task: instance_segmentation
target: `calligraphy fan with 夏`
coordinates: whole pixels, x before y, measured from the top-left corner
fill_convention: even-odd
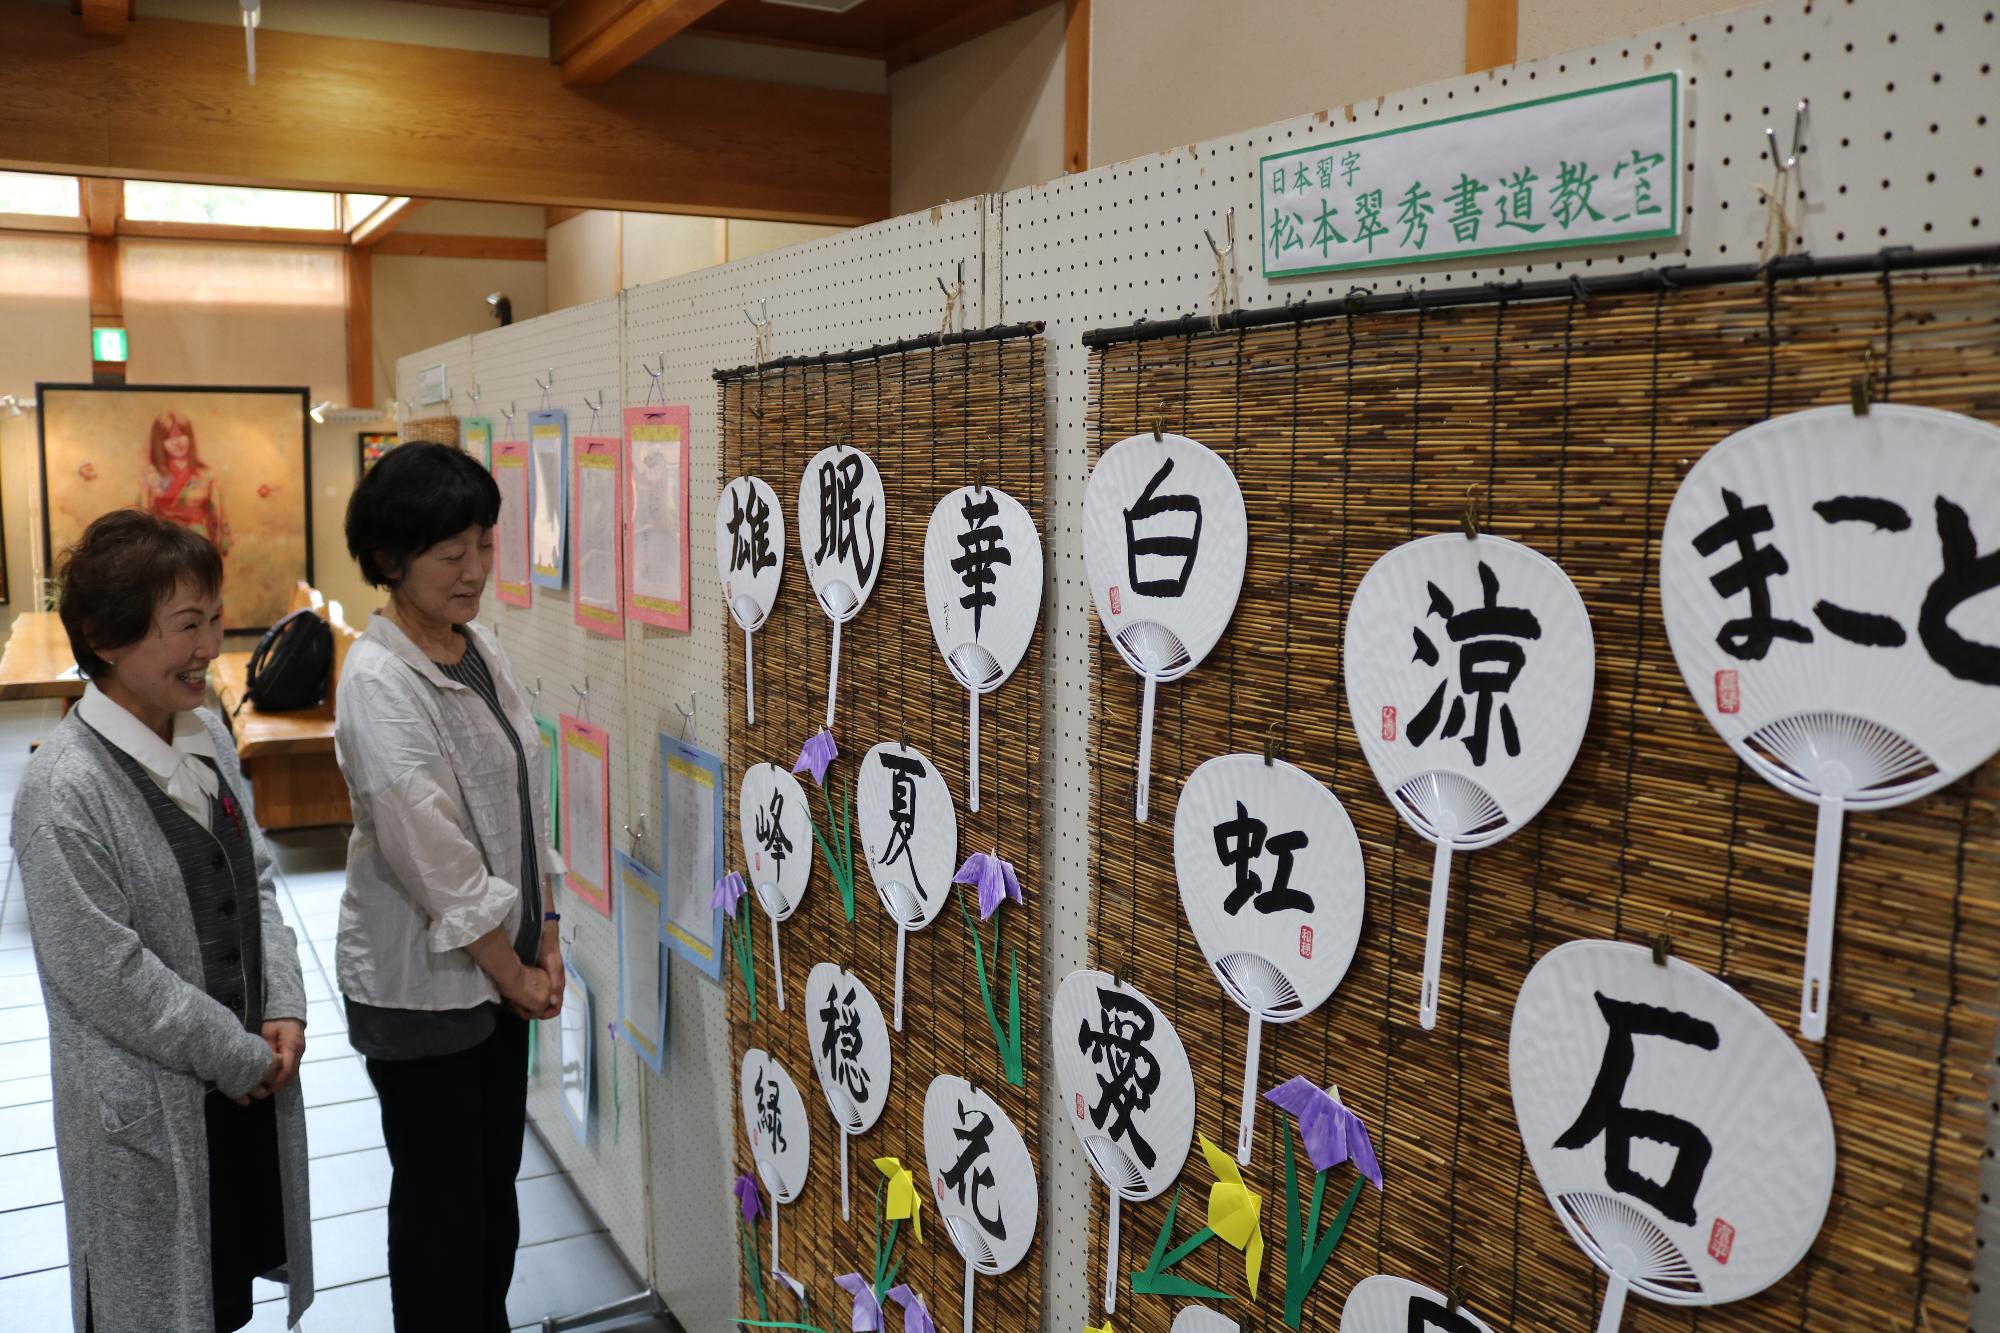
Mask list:
[[[2000,429],[1965,416],[1929,409],[1877,404],[1867,415],[1830,407],[1773,418],[1736,433],[1709,450],[1686,474],[1669,509],[1662,539],[1661,600],[1668,636],[1683,677],[1709,722],[1747,765],[1779,789],[1818,808],[1801,1003],[1801,1032],[1813,1041],[1825,1036],[1844,813],[1900,805],[1953,782],[2000,749],[2000,457]]]
[[[880,743],[864,756],[859,775],[855,814],[865,856],[880,901],[898,927],[893,1005],[893,1027],[902,1030],[903,975],[908,932],[929,926],[949,901],[957,857],[956,811],[948,787],[936,765],[917,749],[901,743]]]
[[[1304,770],[1286,762],[1253,754],[1232,754],[1209,759],[1188,779],[1175,810],[1175,864],[1182,909],[1224,992],[1249,1014],[1236,1161],[1250,1161],[1263,1023],[1294,1021],[1314,1011],[1333,993],[1351,963],[1362,925],[1365,889],[1361,849],[1352,822],[1336,796]]]
[[[1247,515],[1241,489],[1227,462],[1198,441],[1175,434],[1139,434],[1105,450],[1090,475],[1084,496],[1084,555],[1092,596],[1100,619],[1119,654],[1144,681],[1135,778],[1135,818],[1147,820],[1153,721],[1157,684],[1187,675],[1215,647],[1233,614],[1244,576],[1248,542]]]
[[[796,1201],[804,1187],[810,1166],[810,1124],[802,1097],[788,1072],[771,1053],[753,1047],[745,1052],[740,1068],[739,1099],[756,1169],[772,1201],[771,1271],[782,1272],[779,1260],[779,1205]]]
[[[851,445],[837,445],[821,450],[807,464],[800,483],[798,516],[801,550],[814,596],[833,624],[825,726],[831,731],[835,715],[842,625],[857,616],[880,576],[886,552],[886,497],[882,479],[872,457]]]
[[[766,761],[746,768],[739,789],[739,830],[751,886],[770,923],[773,977],[779,1011],[785,1010],[779,927],[798,907],[809,884],[813,846],[807,798],[798,780],[781,766]]]
[[[1352,724],[1376,778],[1405,822],[1435,846],[1418,1017],[1425,1030],[1436,1024],[1453,852],[1483,848],[1501,840],[1531,820],[1562,783],[1578,751],[1590,714],[1595,658],[1588,613],[1574,585],[1558,565],[1523,544],[1489,535],[1440,534],[1403,544],[1380,557],[1363,577],[1351,603],[1345,633],[1345,678]]]
[[[808,1029],[812,1058],[824,1095],[840,1133],[841,1214],[844,1221],[849,1216],[848,1139],[872,1128],[883,1112],[891,1077],[891,1057],[888,1034],[876,999],[859,978],[832,962],[820,962],[810,970],[806,992]]]
[[[775,490],[759,476],[738,476],[724,485],[718,499],[715,530],[718,573],[730,613],[744,633],[745,657],[746,723],[755,723],[753,634],[764,625],[775,605],[783,570],[785,537],[783,513]]]
[[[1034,1241],[1038,1211],[1038,1189],[1033,1163],[1022,1135],[1006,1112],[990,1097],[960,1077],[942,1074],[929,1084],[924,1102],[924,1137],[926,1161],[936,1204],[953,1244],[966,1262],[962,1304],[964,1333],[973,1330],[974,1274],[1000,1275],[1019,1265]]]
[[[1686,1306],[1720,1304],[1752,1295],[1780,1279],[1810,1248],[1830,1202],[1835,1170],[1835,1130],[1817,1077],[1791,1038],[1737,991],[1687,963],[1635,944],[1575,940],[1545,954],[1524,980],[1512,1018],[1509,1071],[1516,1117],[1530,1163],[1566,1230],[1609,1279],[1599,1333],[1616,1333],[1628,1289],[1657,1302]]]
[[[1341,1310],[1339,1333],[1491,1333],[1489,1326],[1461,1305],[1456,1305],[1446,1296],[1401,1277],[1378,1274],[1363,1279],[1351,1289]]]
[[[1133,986],[1101,971],[1082,969],[1065,976],[1056,995],[1052,1028],[1058,1085],[1064,1114],[1081,1143],[1094,1172],[1110,1194],[1104,1300],[1107,1315],[1115,1308],[1119,1263],[1120,1200],[1145,1201],[1161,1195],[1180,1174],[1194,1133],[1195,1094],[1192,1073],[1184,1047],[1169,1017]]]

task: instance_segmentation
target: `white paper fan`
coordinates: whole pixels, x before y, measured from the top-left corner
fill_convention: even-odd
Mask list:
[[[856,818],[860,840],[878,897],[898,928],[893,1007],[893,1027],[901,1031],[904,962],[908,932],[928,927],[950,899],[952,878],[958,866],[956,813],[950,792],[937,766],[917,749],[897,742],[874,745],[863,758],[857,783]]]
[[[1574,941],[1545,954],[1527,976],[1515,1005],[1510,1040],[1510,1081],[1519,1129],[1540,1183],[1572,1238],[1610,1278],[1600,1331],[1616,1330],[1628,1288],[1656,1302],[1707,1306],[1748,1297],[1780,1279],[1809,1249],[1830,1202],[1835,1170],[1834,1128],[1818,1080],[1791,1038],[1732,988],[1675,957],[1656,964],[1649,948],[1607,941]]]
[[[779,1206],[796,1200],[805,1185],[810,1165],[810,1121],[796,1085],[782,1065],[766,1051],[754,1048],[746,1051],[740,1067],[739,1100],[756,1167],[772,1204],[771,1270],[779,1272]]]
[[[812,1057],[824,1096],[840,1133],[841,1218],[849,1217],[848,1139],[871,1128],[883,1112],[892,1075],[888,1033],[875,998],[859,978],[829,961],[813,966],[807,982],[807,1017]]]
[[[1572,582],[1556,564],[1528,547],[1500,537],[1441,534],[1406,543],[1377,559],[1356,590],[1345,629],[1345,676],[1353,727],[1377,780],[1406,823],[1435,845],[1419,1015],[1423,1028],[1435,1027],[1453,852],[1490,846],[1530,821],[1560,785],[1576,756],[1589,718],[1594,670],[1594,645],[1586,608]]]
[[[763,626],[775,604],[783,570],[785,537],[783,512],[775,491],[760,477],[741,476],[728,481],[718,497],[715,531],[718,575],[732,616],[744,632],[745,654],[746,722],[755,723],[754,678],[752,663],[754,632]]]
[[[1964,416],[1930,409],[1879,404],[1863,417],[1846,408],[1817,409],[1764,421],[1722,440],[1689,469],[1668,512],[1661,547],[1661,600],[1668,636],[1685,680],[1716,732],[1763,778],[1818,809],[1800,1029],[1812,1041],[1824,1038],[1832,956],[1843,814],[1900,805],[1954,781],[2000,749],[2000,560],[2000,429]]]
[[[1263,1022],[1294,1022],[1319,1007],[1341,982],[1358,943],[1366,895],[1361,851],[1351,820],[1336,796],[1309,774],[1289,763],[1252,754],[1234,754],[1209,759],[1187,780],[1175,811],[1175,867],[1183,911],[1223,990],[1249,1015],[1236,1159],[1250,1161]]]
[[[1084,498],[1084,555],[1093,598],[1101,622],[1121,656],[1144,680],[1135,788],[1135,817],[1146,821],[1150,780],[1152,723],[1157,683],[1181,678],[1201,662],[1219,640],[1235,608],[1247,561],[1247,515],[1241,491],[1227,462],[1203,445],[1184,436],[1142,434],[1125,439],[1104,452],[1089,477]]]
[[[1462,1305],[1453,1310],[1448,1297],[1413,1281],[1380,1273],[1363,1279],[1350,1290],[1340,1314],[1339,1333],[1492,1333],[1488,1326]]]
[[[924,1100],[924,1136],[926,1163],[937,1208],[953,1244],[966,1262],[962,1307],[964,1330],[973,1330],[974,1274],[999,1275],[1018,1265],[1034,1241],[1038,1211],[1038,1189],[1033,1163],[1019,1129],[997,1102],[958,1076],[942,1075],[931,1081]]]
[[[1171,1333],[1239,1333],[1240,1327],[1238,1323],[1215,1311],[1199,1306],[1185,1307],[1178,1312],[1171,1327]]]
[[[1082,969],[1065,976],[1056,996],[1052,1025],[1057,1077],[1065,1117],[1080,1140],[1091,1167],[1110,1192],[1104,1303],[1107,1314],[1114,1309],[1118,1278],[1120,1201],[1153,1199],[1174,1182],[1185,1161],[1194,1130],[1194,1084],[1186,1052],[1170,1019],[1140,991],[1102,971]]]
[[[744,772],[739,791],[739,829],[749,882],[770,923],[773,974],[779,1011],[785,1010],[779,924],[794,913],[808,887],[812,865],[813,841],[807,798],[798,780],[781,766],[767,762],[752,765]]]
[[[831,730],[834,721],[842,625],[857,615],[878,581],[886,553],[886,498],[883,483],[873,459],[853,446],[839,445],[820,450],[806,465],[799,489],[799,535],[802,554],[815,597],[833,625],[825,726]]]
[[[969,693],[968,765],[969,810],[980,810],[979,696],[997,690],[1019,665],[1032,640],[1043,599],[1043,552],[1031,514],[1017,499],[997,488],[976,484],[949,492],[930,516],[924,547],[924,586],[932,633],[950,672]]]

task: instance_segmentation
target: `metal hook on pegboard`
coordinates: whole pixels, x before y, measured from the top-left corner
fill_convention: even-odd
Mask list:
[[[508,437],[513,437],[518,411],[518,401],[512,401],[502,412],[505,423],[505,432]]]
[[[588,716],[587,710],[591,687],[587,674],[583,679],[581,687],[572,684],[571,689],[577,697],[577,708],[576,717],[579,722],[588,722]]]
[[[940,338],[948,336],[953,332],[953,324],[965,292],[964,266],[962,258],[956,264],[956,278],[954,284],[948,286],[941,277],[936,280],[945,298],[945,305],[940,333]]]
[[[663,382],[666,365],[665,352],[660,353],[658,366],[647,365],[642,358],[641,367],[650,378],[650,384],[644,405],[652,405],[656,394],[662,406],[666,405]]]
[[[606,395],[605,391],[600,389],[597,400],[593,403],[587,395],[581,400],[591,413],[588,433],[594,435],[598,433],[601,412],[605,401]]]
[[[698,695],[691,691],[688,706],[684,708],[675,700],[674,707],[681,718],[680,739],[691,744],[695,743],[698,732],[695,725],[698,708]]]
[[[747,320],[752,324],[754,331],[754,363],[761,366],[769,360],[769,336],[772,320],[768,313],[768,301],[760,299],[757,308],[759,313],[753,316],[747,306],[744,312]]]
[[[475,379],[469,388],[464,391],[473,409],[477,411],[482,395],[482,391],[478,383]]]
[[[1758,187],[1767,209],[1765,230],[1760,245],[1760,258],[1765,262],[1788,255],[1791,246],[1793,229],[1791,206],[1797,192],[1796,171],[1802,148],[1802,131],[1809,104],[1808,99],[1800,98],[1796,103],[1789,152],[1781,152],[1774,127],[1766,125],[1763,131],[1773,169],[1773,183],[1769,189]]]
[[[1234,224],[1235,207],[1231,205],[1225,216],[1225,242],[1219,245],[1210,231],[1204,227],[1203,233],[1212,251],[1216,267],[1216,277],[1211,290],[1212,307],[1210,325],[1212,330],[1219,329],[1221,316],[1236,307],[1234,264],[1230,261],[1236,244]]]
[[[632,854],[635,860],[640,859],[639,852],[645,839],[646,816],[643,810],[636,815],[637,827],[627,824],[622,827],[631,840],[632,846]]]
[[[546,382],[537,376],[535,382],[542,392],[541,410],[545,411],[551,409],[551,397],[552,389],[555,378],[552,366],[548,371],[548,377]]]

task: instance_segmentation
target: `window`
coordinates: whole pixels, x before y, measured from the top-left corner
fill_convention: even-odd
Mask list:
[[[369,217],[388,201],[389,196],[378,194],[346,194],[346,204],[345,225],[349,230]]]
[[[78,179],[74,176],[0,172],[0,213],[61,217],[79,217],[81,213]]]
[[[339,223],[338,195],[326,193],[139,181],[125,184],[125,215],[132,220],[311,230],[337,230]]]

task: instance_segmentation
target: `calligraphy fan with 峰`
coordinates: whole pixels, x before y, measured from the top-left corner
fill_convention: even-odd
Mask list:
[[[1038,1211],[1038,1189],[1033,1163],[1018,1127],[991,1097],[956,1075],[940,1075],[929,1084],[924,1102],[924,1137],[926,1161],[936,1204],[953,1244],[964,1259],[963,1324],[966,1333],[973,1329],[974,1274],[1000,1275],[1019,1265],[1034,1241]]]
[[[1340,1313],[1339,1333],[1492,1333],[1488,1325],[1451,1299],[1411,1280],[1379,1273],[1364,1279],[1351,1288]]]
[[[864,757],[859,774],[856,813],[864,854],[881,903],[898,926],[893,1006],[893,1027],[902,1030],[903,975],[908,932],[929,926],[949,901],[957,857],[957,824],[953,799],[940,771],[923,753],[903,743],[882,743],[871,748]]]
[[[776,492],[759,476],[738,476],[724,485],[718,499],[715,530],[718,573],[731,615],[744,632],[745,655],[746,723],[755,723],[753,635],[766,622],[776,601],[784,564],[784,518]]]
[[[886,497],[882,478],[870,455],[844,443],[821,450],[807,464],[800,483],[798,511],[801,552],[815,599],[833,623],[825,726],[831,731],[835,715],[842,625],[857,616],[880,576],[886,552]]]
[[[871,1128],[882,1115],[892,1074],[888,1033],[876,1000],[861,979],[832,962],[821,962],[810,970],[807,986],[807,1017],[811,1054],[824,1096],[840,1133],[840,1166],[841,1210],[843,1221],[849,1216],[848,1139]]]
[[[779,1205],[796,1201],[805,1184],[810,1166],[810,1124],[802,1097],[788,1072],[776,1058],[760,1048],[747,1049],[740,1066],[739,1099],[756,1169],[772,1201],[771,1271],[782,1272],[779,1260]]]
[[[812,852],[812,833],[807,799],[798,780],[781,766],[767,761],[746,768],[739,789],[739,830],[751,886],[770,923],[773,979],[780,1012],[786,1008],[782,972],[779,924],[788,919],[798,907],[809,884]]]

